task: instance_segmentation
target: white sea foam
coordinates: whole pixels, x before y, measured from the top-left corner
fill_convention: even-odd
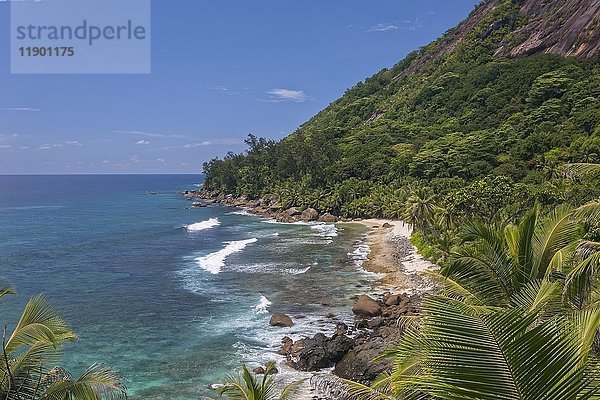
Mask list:
[[[210,219],[203,221],[197,223],[191,224],[186,227],[188,231],[192,232],[201,231],[203,230],[212,228],[216,226],[220,225],[220,221],[216,218],[210,218]]]
[[[287,268],[283,270],[286,274],[291,275],[298,275],[303,274],[309,271],[311,267],[312,266],[307,266],[309,267],[301,268]]]
[[[305,267],[298,263],[294,262],[284,262],[276,261],[278,262],[266,263],[240,264],[231,265],[228,270],[248,274],[263,274],[286,275],[297,275],[305,273],[311,268],[311,266]],[[317,263],[312,264],[317,266]]]
[[[268,308],[272,303],[263,295],[261,295],[259,302],[255,307],[254,312],[257,314],[264,314],[268,312]]]
[[[367,260],[370,252],[370,248],[365,242],[360,242],[352,252],[346,253],[356,266],[360,266]]]
[[[229,212],[228,211],[227,215],[238,215],[249,216],[253,216],[255,215],[250,213],[246,210],[244,209],[242,210],[235,211]]]
[[[226,247],[216,252],[203,256],[195,258],[196,263],[205,270],[213,274],[219,274],[225,265],[225,260],[228,256],[241,251],[248,245],[257,241],[257,238],[251,238],[251,239],[236,241],[226,242]]]
[[[315,224],[311,225],[311,229],[315,230],[316,231],[318,236],[329,238],[335,237],[338,236],[338,231],[335,225],[331,224],[321,223],[317,224]]]

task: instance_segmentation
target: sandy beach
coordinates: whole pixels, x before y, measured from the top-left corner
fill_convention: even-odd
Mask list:
[[[338,224],[353,223],[359,223],[370,228],[366,241],[370,249],[367,261],[361,266],[366,270],[380,275],[379,287],[382,292],[416,294],[415,293],[423,294],[432,290],[432,286],[426,277],[422,276],[422,272],[436,268],[436,266],[419,255],[416,249],[409,241],[412,230],[410,226],[401,221],[382,219],[366,219],[361,221],[343,222]],[[309,400],[314,399],[319,395],[306,380],[295,397],[299,400]]]
[[[382,219],[364,219],[366,220],[352,222],[362,224],[372,229],[367,236],[367,243],[370,249],[368,260],[362,265],[366,271],[382,274],[381,283],[390,292],[422,293],[431,289],[431,285],[420,273],[437,267],[418,254],[416,248],[408,241],[413,230],[409,225],[401,221]]]

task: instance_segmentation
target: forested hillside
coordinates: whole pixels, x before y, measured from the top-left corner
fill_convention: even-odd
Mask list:
[[[273,196],[281,206],[310,207],[340,215],[353,217],[376,216],[418,218],[420,213],[438,214],[449,220],[469,216],[488,217],[502,212],[515,217],[524,209],[536,203],[551,206],[563,203],[581,204],[600,195],[598,175],[592,175],[570,180],[561,167],[565,163],[600,162],[600,63],[598,59],[600,2],[596,0],[537,1],[493,0],[480,4],[465,21],[436,41],[408,56],[390,69],[385,69],[355,86],[288,137],[278,142],[251,137],[247,141],[249,148],[245,154],[231,154],[205,164],[205,188],[231,194],[256,197]],[[412,204],[425,209],[409,211]],[[532,38],[532,27],[536,27],[536,38]]]

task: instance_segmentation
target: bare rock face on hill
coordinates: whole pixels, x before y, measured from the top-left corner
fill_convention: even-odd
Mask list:
[[[584,58],[594,57],[600,55],[600,0],[567,0],[563,1],[551,0],[526,0],[521,8],[521,13],[529,17],[529,22],[523,27],[514,32],[515,40],[518,45],[512,45],[507,42],[503,43],[496,54],[513,57],[542,52]]]
[[[502,18],[489,20],[506,0],[484,0],[463,22],[436,41],[436,52],[423,52],[397,77],[410,76],[432,62],[450,54],[473,32],[484,23],[489,24],[474,40],[483,40],[494,32],[519,20],[524,22],[518,25],[498,43],[494,55],[509,57],[546,53],[583,58],[590,58],[600,56],[600,0],[524,0],[516,15],[506,15]]]

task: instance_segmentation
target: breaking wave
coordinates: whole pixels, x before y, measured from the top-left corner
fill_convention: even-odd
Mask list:
[[[186,226],[186,229],[191,232],[195,232],[205,230],[205,229],[209,229],[214,227],[220,225],[220,221],[216,218],[210,218],[210,219],[196,223]]]
[[[205,270],[215,275],[220,273],[225,264],[225,259],[232,254],[242,251],[248,245],[257,241],[257,238],[251,238],[251,239],[236,241],[226,242],[226,247],[216,252],[203,256],[195,258],[196,263]]]

